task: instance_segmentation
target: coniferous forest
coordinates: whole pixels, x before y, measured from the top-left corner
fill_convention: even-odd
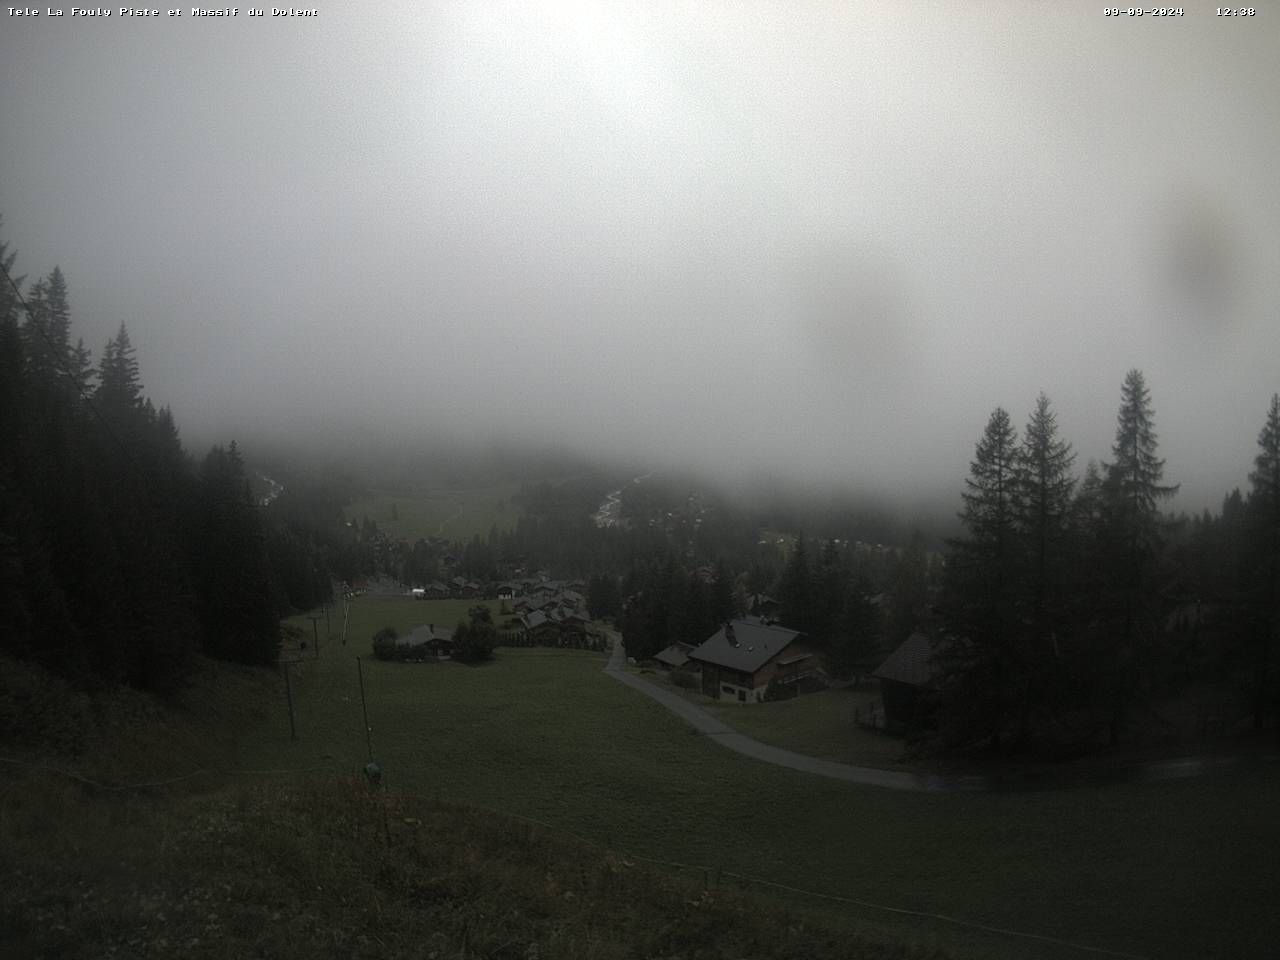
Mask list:
[[[267,513],[250,495],[244,461],[234,441],[195,457],[184,449],[171,411],[148,400],[133,345],[123,325],[97,357],[74,335],[68,282],[59,269],[27,285],[12,273],[16,255],[0,244],[5,276],[0,291],[0,532],[0,609],[4,609],[3,653],[37,661],[87,689],[124,683],[152,691],[170,691],[184,680],[195,652],[250,664],[272,663],[278,654],[281,614],[326,600],[332,589],[314,517],[294,503]]]
[[[1273,395],[1262,417],[1248,494],[1234,490],[1224,499],[1221,513],[1189,516],[1161,509],[1176,493],[1159,455],[1153,402],[1142,372],[1134,368],[1123,379],[1111,460],[1089,464],[1077,479],[1071,444],[1061,437],[1049,399],[1041,394],[1020,436],[1006,410],[994,410],[979,440],[962,496],[963,535],[950,543],[934,629],[942,677],[943,717],[953,742],[989,741],[993,746],[1065,746],[1089,741],[1101,730],[1112,746],[1122,741],[1131,719],[1192,688],[1214,690],[1220,706],[1205,724],[1247,714],[1255,730],[1274,722],[1280,708],[1280,396]]]

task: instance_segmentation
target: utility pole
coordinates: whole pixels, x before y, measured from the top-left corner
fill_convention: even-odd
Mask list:
[[[349,618],[350,600],[344,600],[344,616],[342,632],[342,643],[344,647],[346,643],[348,622]]]
[[[326,638],[331,640],[330,609],[330,603],[326,602],[323,607],[326,621]]]
[[[361,695],[362,711],[364,723],[369,761],[365,768],[365,772],[371,786],[380,792],[382,796],[381,809],[384,841],[389,848],[390,845],[389,825],[386,806],[386,785],[383,780],[381,767],[374,761],[371,736],[371,729],[368,722],[367,707],[363,677],[363,670],[361,657],[356,656]]]
[[[318,620],[321,618],[317,615],[311,615],[307,617],[313,623],[313,637],[315,645],[315,658],[319,659],[320,651],[318,637]]]
[[[284,672],[286,684],[286,690],[291,731],[291,740],[297,741],[294,703],[292,695],[290,673],[290,666],[288,660],[282,664]]]

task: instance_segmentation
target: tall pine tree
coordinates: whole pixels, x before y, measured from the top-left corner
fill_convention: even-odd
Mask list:
[[[1165,462],[1158,457],[1153,409],[1142,372],[1131,368],[1123,382],[1116,434],[1104,489],[1104,548],[1107,552],[1112,636],[1101,657],[1109,714],[1109,731],[1112,744],[1119,741],[1125,719],[1154,660],[1157,629],[1157,586],[1163,541],[1159,503],[1177,494],[1177,486],[1162,485]]]
[[[1249,503],[1254,561],[1249,566],[1254,572],[1250,593],[1255,633],[1254,726],[1260,730],[1264,724],[1269,700],[1272,709],[1280,716],[1280,685],[1274,677],[1276,656],[1280,653],[1280,395],[1273,393],[1265,422],[1258,438],[1258,451],[1250,478],[1252,490]]]
[[[1030,712],[1033,706],[1050,707],[1062,694],[1062,650],[1059,635],[1066,623],[1066,582],[1074,481],[1070,471],[1075,459],[1070,444],[1058,437],[1057,423],[1048,398],[1041,392],[1025,429],[1016,469],[1018,488],[1018,534],[1025,559],[1020,594],[1021,622],[1027,626],[1020,644],[1029,682],[1028,696],[1024,698],[1020,732],[1024,738],[1029,734]]]
[[[965,740],[974,736],[988,737],[998,746],[1014,706],[1023,696],[1024,670],[1015,642],[1015,590],[1019,559],[1017,524],[1022,512],[1018,479],[1019,451],[1016,433],[1006,411],[998,407],[991,415],[976,448],[963,496],[964,507],[960,515],[967,536],[951,541],[947,565],[946,620],[951,639],[945,657],[948,710],[955,724],[954,733]]]

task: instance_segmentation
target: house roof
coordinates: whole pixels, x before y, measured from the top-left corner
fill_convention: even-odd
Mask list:
[[[934,652],[932,642],[924,633],[916,632],[900,645],[871,675],[875,677],[921,687],[932,687],[936,681],[937,672],[932,662]]]
[[[452,628],[436,625],[427,624],[418,626],[406,634],[398,637],[396,641],[397,646],[410,647],[417,647],[433,641],[440,642],[452,642],[454,632]]]
[[[654,657],[655,660],[675,668],[682,666],[688,661],[690,648],[687,644],[675,643],[658,652]]]
[[[526,629],[532,629],[549,622],[547,616],[538,609],[520,618]]]
[[[689,659],[750,673],[754,673],[789,646],[801,633],[775,625],[767,625],[756,619],[737,619],[730,622],[735,643],[731,643],[724,626],[704,642],[689,653]]]

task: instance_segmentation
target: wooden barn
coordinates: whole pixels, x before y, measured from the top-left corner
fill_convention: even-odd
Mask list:
[[[916,632],[900,645],[871,675],[880,679],[886,730],[899,732],[921,728],[933,722],[936,716],[938,679],[932,642],[924,633]]]

